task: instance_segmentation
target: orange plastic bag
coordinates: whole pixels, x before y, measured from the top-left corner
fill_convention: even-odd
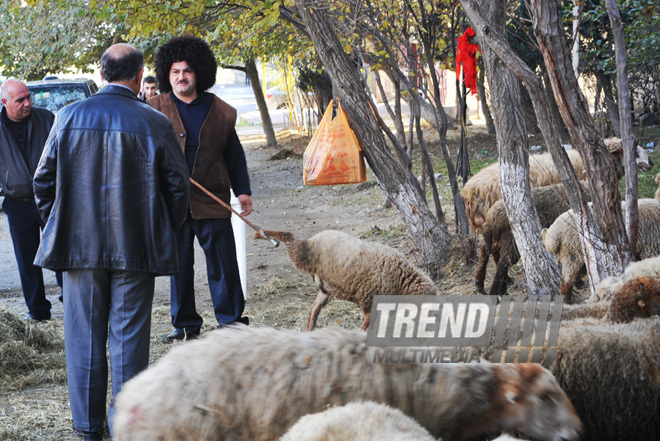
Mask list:
[[[359,183],[366,181],[366,168],[362,152],[354,133],[349,125],[338,98],[338,105],[336,118],[332,118],[334,100],[330,102],[318,128],[307,147],[303,156],[303,180],[306,185],[327,185]]]

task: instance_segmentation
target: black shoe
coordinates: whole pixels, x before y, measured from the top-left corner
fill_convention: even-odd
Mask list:
[[[83,441],[102,441],[103,437],[103,435],[99,432],[89,432],[77,431],[77,434],[82,437]]]
[[[26,321],[33,321],[40,322],[49,320],[51,319],[50,315],[49,317],[38,318],[34,316],[30,313],[28,313],[24,319]]]
[[[168,344],[166,343],[171,343],[175,341],[186,340],[190,340],[199,337],[201,331],[186,331],[185,328],[175,328],[172,332],[162,338],[162,342]]]
[[[217,329],[221,329],[223,327],[228,325],[241,324],[248,326],[249,324],[249,317],[245,316],[243,316],[230,323],[221,324],[217,326]]]

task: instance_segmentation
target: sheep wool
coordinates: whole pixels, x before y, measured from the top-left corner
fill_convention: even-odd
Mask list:
[[[598,285],[593,296],[588,300],[597,302],[604,300],[611,300],[615,292],[619,290],[630,279],[646,276],[660,280],[660,255],[635,262],[631,262],[626,268],[624,272],[621,276],[613,276],[603,279]]]
[[[549,367],[572,402],[584,425],[582,441],[634,440],[639,441],[651,441],[660,439],[660,344],[660,317],[637,319],[629,323],[622,324],[594,323],[590,321],[564,322],[561,327],[554,360]]]
[[[460,192],[465,204],[468,221],[472,230],[479,233],[485,221],[486,214],[491,206],[497,201],[501,199],[501,192],[499,186],[499,163],[497,162],[484,168],[477,173],[468,181]],[[532,187],[546,186],[562,182],[549,153],[537,155],[530,155],[529,161],[530,183]],[[577,150],[567,150],[567,155],[579,179],[582,180],[586,178],[583,162]]]
[[[412,419],[399,410],[386,405],[370,402],[354,402],[342,406],[334,407],[322,412],[303,416],[279,441],[426,441],[438,441],[429,432]]]
[[[518,262],[519,256],[503,200],[499,200],[488,211],[485,222],[481,232],[485,241],[480,250],[480,256],[475,276],[475,284],[479,292],[485,295],[484,284],[487,267],[491,254],[496,261],[497,268],[489,294],[494,295],[506,295],[508,272],[510,267]],[[541,226],[547,228],[563,213],[569,209],[567,198],[562,184],[532,188],[532,195]],[[585,194],[590,198],[589,189],[584,185]]]
[[[579,236],[572,210],[568,211],[557,218],[553,224],[543,232],[543,242],[546,249],[556,256],[562,271],[560,294],[566,295],[568,301],[573,286],[581,275],[586,272]],[[637,250],[641,258],[647,258],[660,255],[660,201],[653,199],[639,199],[638,204],[639,224]]]
[[[415,420],[433,436],[449,440],[467,440],[492,431],[508,431],[521,432],[542,440],[577,439],[581,426],[572,406],[550,372],[536,364],[480,364],[385,363],[373,362],[378,348],[365,346],[366,332],[327,328],[305,333],[234,325],[207,333],[205,337],[178,346],[149,368],[127,382],[116,398],[116,414],[113,425],[115,441],[217,441],[228,440],[275,441],[306,414],[321,412],[331,406],[340,406],[356,401],[370,401],[395,407]]]
[[[616,291],[604,320],[616,323],[626,323],[631,321],[637,317],[648,317],[660,314],[660,280],[645,276],[629,279],[620,289]]]
[[[364,315],[363,330],[368,328],[372,303],[374,295],[438,295],[438,289],[430,278],[414,266],[400,253],[392,248],[382,244],[364,241],[342,232],[331,230],[323,231],[306,240],[296,240],[290,232],[265,231],[268,235],[284,242],[290,259],[297,268],[312,275],[318,289],[318,294],[310,313],[307,325],[308,332],[314,328],[319,312],[328,301],[330,296],[358,304]]]

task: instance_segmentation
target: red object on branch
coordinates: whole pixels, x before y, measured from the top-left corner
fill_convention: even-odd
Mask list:
[[[477,92],[477,70],[476,53],[477,49],[481,54],[481,51],[478,45],[470,42],[470,38],[475,36],[476,34],[472,28],[468,27],[463,34],[458,39],[456,62],[456,71],[457,79],[460,78],[461,63],[463,65],[464,79],[466,87],[470,89],[471,93],[474,94]]]

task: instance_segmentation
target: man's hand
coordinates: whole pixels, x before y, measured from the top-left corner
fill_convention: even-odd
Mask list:
[[[241,210],[242,210],[240,215],[245,216],[249,215],[252,211],[252,201],[250,195],[244,194],[240,194],[242,195],[238,195],[239,203],[240,201]]]

